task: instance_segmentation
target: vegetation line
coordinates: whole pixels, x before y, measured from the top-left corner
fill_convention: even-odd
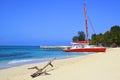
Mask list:
[[[110,47],[116,47],[120,46],[120,26],[116,25],[114,26],[112,26],[110,30],[105,32],[105,33],[96,34],[92,34],[92,36],[90,40],[89,38],[89,43],[93,45],[95,45],[102,44],[103,46]],[[72,40],[75,41],[84,41],[85,39],[85,33],[82,31],[78,31],[78,35],[77,36],[73,36]]]

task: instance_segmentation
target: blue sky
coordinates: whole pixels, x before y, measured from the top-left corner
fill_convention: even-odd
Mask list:
[[[94,26],[95,32],[98,33],[103,33],[111,28],[111,26],[116,25],[120,25],[120,5],[119,7],[120,1],[118,0],[0,0],[0,45],[39,45],[69,45],[72,40],[72,37],[77,34],[78,31],[85,31],[84,18],[84,3],[86,3],[87,9],[87,13]],[[93,32],[90,26],[89,27],[89,39],[93,33]]]

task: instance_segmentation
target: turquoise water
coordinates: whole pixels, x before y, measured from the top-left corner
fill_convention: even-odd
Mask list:
[[[0,46],[0,69],[2,69],[10,67],[17,66],[21,65],[26,64],[34,63],[47,61],[53,58],[60,59],[72,57],[85,55],[88,53],[82,53],[78,52],[80,53],[76,52],[78,53],[74,52],[72,53],[68,52],[64,52],[60,50],[43,50],[39,48],[41,47],[37,46]]]

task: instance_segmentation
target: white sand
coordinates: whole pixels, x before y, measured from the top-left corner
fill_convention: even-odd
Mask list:
[[[0,70],[0,80],[120,80],[120,48],[109,48],[111,49],[106,49],[108,50],[104,53],[100,53],[92,54],[85,56],[73,58],[58,60],[56,60],[53,62],[54,68],[48,67],[48,69],[55,69],[49,72],[52,75],[42,75],[32,79],[30,75],[35,72],[37,71],[35,70],[29,70],[26,68],[32,67],[37,65],[37,66],[42,68],[46,63],[35,64],[31,64],[17,67],[15,67],[3,70]]]

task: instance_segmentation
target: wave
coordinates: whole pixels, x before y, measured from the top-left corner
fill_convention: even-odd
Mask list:
[[[17,60],[13,60],[8,62],[8,64],[20,64],[33,63],[42,62],[50,60],[50,58],[43,58],[41,59],[29,59]]]
[[[8,62],[8,64],[12,64],[19,63],[23,63],[33,61],[32,59],[30,60],[13,60]]]
[[[0,54],[0,57],[9,57],[16,56],[20,56],[28,54],[32,54],[29,52],[16,52],[12,53],[9,53],[5,54],[7,53]]]
[[[64,56],[59,57],[55,57],[47,58],[35,59],[28,59],[16,60],[9,61],[8,64],[20,64],[33,63],[43,62],[48,61],[54,58],[59,59],[69,58],[72,57],[76,57],[76,55],[72,55],[74,56],[66,56],[62,57]]]
[[[40,59],[29,59],[15,60],[10,60],[12,61],[4,62],[0,63],[0,70],[3,69],[4,69],[16,66],[25,65],[25,64],[38,63],[45,62],[51,60],[51,58],[42,58]]]

